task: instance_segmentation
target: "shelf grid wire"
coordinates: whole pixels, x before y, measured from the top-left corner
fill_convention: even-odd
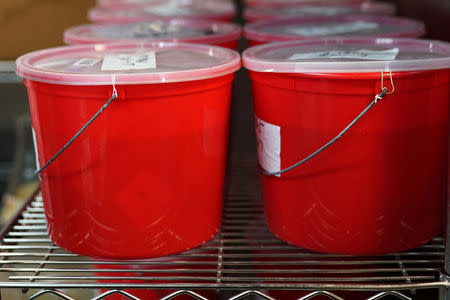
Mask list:
[[[9,228],[0,245],[0,272],[7,274],[8,281],[0,282],[0,288],[44,288],[48,289],[69,288],[91,288],[114,289],[137,288],[183,290],[189,289],[234,290],[247,291],[267,289],[286,289],[321,291],[326,290],[367,290],[380,291],[407,290],[427,288],[438,288],[442,285],[439,280],[444,263],[444,239],[438,236],[424,246],[406,252],[380,256],[367,257],[321,254],[294,247],[275,238],[265,226],[263,207],[260,198],[255,164],[251,162],[241,162],[230,169],[225,199],[223,220],[221,232],[213,239],[200,248],[166,258],[135,261],[116,261],[94,260],[65,251],[52,243],[47,234],[42,198],[39,194],[25,207],[17,221]]]

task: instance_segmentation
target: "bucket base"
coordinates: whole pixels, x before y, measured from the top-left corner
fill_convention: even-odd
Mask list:
[[[352,247],[353,243],[342,243],[343,248],[333,248],[329,246],[325,247],[321,246],[321,245],[310,240],[305,240],[301,237],[308,236],[307,232],[296,231],[296,235],[294,236],[287,234],[282,234],[278,233],[278,230],[273,230],[268,222],[266,221],[268,227],[271,233],[277,238],[293,246],[319,253],[339,255],[360,255],[365,256],[382,255],[402,252],[419,247],[429,242],[440,233],[440,228],[429,234],[429,237],[419,241],[415,241],[409,244],[404,243],[400,245],[383,242],[380,247],[374,247],[374,245],[367,244],[363,244],[362,247]]]
[[[214,233],[209,236],[203,240],[199,241],[198,243],[194,243],[189,247],[171,248],[170,251],[164,252],[158,252],[152,251],[145,253],[145,249],[139,253],[136,252],[134,255],[127,254],[125,255],[118,255],[115,253],[110,254],[106,253],[99,255],[98,252],[92,252],[71,247],[71,245],[67,246],[63,241],[57,241],[51,237],[52,242],[57,246],[65,250],[78,255],[89,257],[93,259],[103,260],[106,259],[116,261],[129,261],[147,259],[159,258],[174,255],[197,248],[203,245],[215,237],[220,230],[220,228],[217,228]],[[132,248],[134,247],[124,246],[125,249]],[[137,246],[133,248],[138,250]]]

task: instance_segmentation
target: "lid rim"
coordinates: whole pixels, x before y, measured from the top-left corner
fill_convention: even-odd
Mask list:
[[[82,35],[87,32],[91,32],[95,29],[100,28],[106,28],[119,25],[113,24],[105,25],[93,24],[87,24],[68,28],[64,33],[64,42],[67,44],[96,44],[101,43],[108,44],[106,43],[125,42],[129,43],[136,42],[155,42],[188,43],[217,44],[227,42],[238,39],[242,36],[242,29],[240,26],[223,22],[196,21],[190,20],[181,20],[175,19],[172,21],[180,21],[181,25],[187,25],[192,24],[205,26],[197,28],[210,28],[216,25],[221,26],[221,29],[228,30],[228,32],[219,32],[218,34],[199,36],[197,37],[193,36],[189,36],[174,38],[127,38],[90,37]],[[135,24],[142,24],[142,22],[138,23]]]
[[[194,79],[186,80],[182,79],[178,80],[162,81],[149,80],[147,81],[143,80],[139,81],[134,81],[120,82],[121,75],[114,76],[115,79],[114,84],[117,85],[143,85],[154,84],[173,83],[186,82],[211,79],[231,74],[239,70],[243,65],[236,65],[235,67],[222,71],[224,72],[212,73],[215,75],[211,76],[197,77]],[[16,70],[16,74],[24,79],[39,82],[60,85],[82,86],[86,86],[88,81],[84,82],[84,81],[75,82],[67,83],[69,82],[60,81],[44,80],[23,74]],[[112,76],[109,76],[108,80],[103,81],[95,82],[95,84],[89,84],[89,86],[108,86],[112,84]],[[88,75],[94,77],[96,75]],[[108,76],[104,76],[105,80]]]
[[[148,7],[157,6],[159,5],[148,5],[136,8],[132,8],[128,11],[135,14],[127,15],[120,15],[121,9],[111,9],[100,7],[95,7],[89,10],[88,15],[89,20],[95,23],[103,23],[107,24],[136,22],[145,21],[151,19],[170,20],[175,18],[182,19],[187,19],[189,20],[201,18],[209,20],[212,19],[222,19],[231,18],[236,11],[236,9],[233,4],[227,5],[222,2],[216,2],[222,5],[221,9],[217,9],[216,11],[209,11],[207,14],[203,13],[192,15],[178,15],[180,14],[169,15],[153,14],[149,13],[141,14],[142,10]]]
[[[380,33],[370,34],[367,36],[374,37],[418,37],[424,35],[426,31],[424,23],[412,19],[396,17],[382,16],[376,16],[368,14],[353,14],[349,15],[345,15],[326,17],[322,16],[316,17],[289,17],[256,22],[246,25],[243,30],[244,35],[247,39],[260,42],[277,41],[285,41],[295,39],[311,39],[311,36],[305,36],[293,34],[279,33],[279,34],[267,32],[262,29],[267,26],[270,26],[286,24],[310,24],[324,22],[339,22],[346,21],[350,22],[355,21],[368,21],[405,26],[408,25],[411,29],[389,33]],[[316,38],[325,38],[336,37],[337,35],[326,35],[322,36],[313,36]]]
[[[340,13],[335,15],[333,14],[330,16],[339,16],[355,14],[369,15],[373,15],[380,14],[387,16],[394,15],[397,9],[395,5],[391,3],[383,2],[365,2],[361,3],[356,3],[342,4],[338,3],[330,7],[343,8],[348,8],[355,11],[351,12]],[[287,17],[280,15],[280,11],[265,7],[249,7],[245,9],[243,14],[245,19],[252,22],[256,22],[264,20],[271,20],[288,18],[293,16],[287,16]],[[328,3],[324,2],[319,2],[316,4],[306,4],[310,7],[321,7],[328,6]],[[299,17],[313,17],[317,15],[310,15],[309,16],[307,12],[305,15]],[[278,9],[286,9],[290,7],[282,7]],[[317,16],[323,16],[318,14]]]
[[[240,55],[235,51],[230,49],[209,45],[182,43],[154,42],[130,43],[119,42],[121,43],[78,45],[66,46],[58,47],[35,51],[24,55],[20,57],[16,60],[16,74],[22,78],[35,81],[65,85],[107,85],[112,84],[113,79],[115,84],[152,84],[191,81],[217,77],[226,75],[234,72],[242,67]],[[50,55],[55,55],[61,51],[67,50],[73,53],[97,49],[108,50],[135,49],[148,47],[150,51],[160,49],[184,49],[193,51],[198,50],[199,53],[209,53],[212,49],[216,51],[215,55],[224,55],[223,62],[207,67],[197,68],[175,71],[139,73],[125,73],[120,71],[105,73],[74,73],[39,69],[32,64],[32,61],[36,61]]]
[[[246,50],[242,55],[243,63],[243,67],[251,71],[273,73],[360,73],[416,71],[420,71],[450,69],[450,44],[440,41],[399,38],[395,39],[359,38],[326,38],[322,39],[304,40],[297,41],[279,42],[252,47]],[[257,52],[261,53],[282,47],[288,48],[298,46],[331,45],[358,45],[369,46],[383,45],[385,50],[388,47],[412,46],[412,44],[437,48],[434,53],[440,53],[447,56],[445,57],[399,60],[390,60],[326,61],[284,61],[263,59],[257,57]]]
[[[291,7],[300,4],[310,4],[312,5],[321,1],[322,0],[312,0],[290,1],[278,1],[274,3],[273,1],[269,0],[246,0],[246,5],[249,7]],[[346,4],[352,4],[361,3],[364,1],[362,0],[335,0],[335,2],[345,5]]]
[[[126,3],[126,1],[115,1],[119,3],[114,3],[114,1],[112,1],[98,0],[97,3],[98,6],[104,8],[114,8],[133,7],[138,7],[145,6],[145,1],[143,5],[143,3],[135,2],[137,3]]]

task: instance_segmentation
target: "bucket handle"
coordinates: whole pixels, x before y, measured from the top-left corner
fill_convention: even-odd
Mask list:
[[[117,98],[118,98],[118,94],[115,86],[115,82],[114,77],[112,82],[113,88],[113,92],[111,97],[96,113],[66,144],[46,163],[38,170],[35,172],[35,176],[40,174],[50,166],[68,147],[87,129],[104,110]]]
[[[331,140],[305,158],[290,166],[286,168],[279,171],[273,172],[268,172],[260,167],[260,171],[265,175],[270,176],[277,176],[296,168],[301,165],[305,163],[320,153],[333,144],[338,140],[354,125],[380,100],[386,95],[394,93],[395,89],[392,76],[392,72],[389,71],[392,90],[388,92],[388,88],[384,86],[384,74],[385,73],[381,72],[381,86],[382,88],[380,93],[376,95],[374,100],[352,121],[336,136]]]

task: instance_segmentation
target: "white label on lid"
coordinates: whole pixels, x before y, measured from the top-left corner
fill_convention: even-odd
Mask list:
[[[154,51],[146,53],[135,55],[124,54],[114,55],[108,55],[104,57],[101,69],[103,71],[130,70],[152,69],[156,68],[156,59],[155,52]]]
[[[262,168],[268,172],[276,172],[280,171],[281,165],[281,131],[280,127],[266,122],[262,120],[255,116],[255,123],[257,141],[258,159],[259,163]],[[278,174],[277,177],[281,177]]]
[[[391,48],[393,49],[381,50],[372,50],[362,49],[358,50],[338,51],[329,51],[306,53],[297,53],[292,55],[288,60],[294,60],[317,59],[352,59],[371,60],[388,61],[395,60],[399,52],[399,48]]]
[[[89,67],[94,65],[98,63],[102,59],[94,58],[84,58],[79,60],[72,65],[77,66],[84,66]]]
[[[180,32],[182,28],[178,26],[166,24],[162,22],[156,22],[153,22],[137,24],[132,30],[132,36],[141,38],[150,37],[164,37],[169,36],[174,33]]]
[[[304,26],[292,28],[287,28],[286,32],[304,36],[323,36],[330,35],[351,33],[364,31],[377,29],[380,26],[376,23],[369,22],[359,21],[342,24],[330,24],[324,25]]]
[[[35,131],[33,127],[32,128],[32,135],[34,146],[35,160],[36,166],[36,170],[40,170],[39,155],[38,153],[37,142]]]

